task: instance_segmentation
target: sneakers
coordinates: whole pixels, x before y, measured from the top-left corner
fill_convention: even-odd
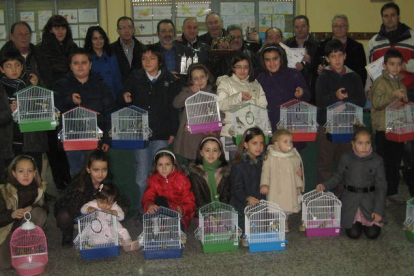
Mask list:
[[[124,251],[127,252],[139,250],[141,246],[139,244],[138,240],[134,240],[136,241],[124,242],[122,246]]]
[[[398,194],[393,194],[395,195],[387,196],[388,201],[394,202],[398,204],[404,204],[406,203],[406,199],[400,195]]]

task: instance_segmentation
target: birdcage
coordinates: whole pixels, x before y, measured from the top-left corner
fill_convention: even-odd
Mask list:
[[[112,128],[111,132],[112,140],[112,147],[116,149],[142,149],[148,147],[148,139],[152,133],[151,129],[149,128],[148,117],[148,112],[142,109],[135,106],[130,106],[121,109],[111,114],[111,118]]]
[[[82,259],[92,259],[119,256],[119,247],[120,249],[118,238],[117,216],[98,210],[92,212],[79,217],[75,220],[78,224],[78,234],[74,241],[74,243],[80,251]]]
[[[38,275],[44,272],[45,267],[48,262],[48,250],[46,237],[43,231],[39,226],[35,226],[34,223],[30,222],[31,216],[27,211],[24,215],[26,222],[22,224],[22,226],[16,229],[11,236],[10,244],[11,258],[12,266],[15,268],[19,275],[24,276]]]
[[[236,144],[239,145],[241,141],[243,135],[246,130],[253,127],[258,127],[264,132],[267,145],[269,138],[272,134],[270,121],[269,121],[267,109],[250,103],[247,103],[239,107],[230,110],[232,118],[231,126],[229,129],[229,134],[236,138]]]
[[[385,125],[386,133],[386,139],[398,142],[403,142],[411,140],[414,140],[414,102],[404,102],[400,100],[397,100],[390,104],[386,108],[386,127]]]
[[[83,107],[77,107],[62,114],[62,129],[59,134],[59,137],[61,140],[65,151],[84,150],[90,150],[98,148],[98,141],[102,135],[102,131],[98,128],[97,121],[97,116],[98,112],[93,111]]]
[[[333,193],[327,192],[327,193],[315,191],[311,191],[303,196],[302,209],[302,215],[303,225],[306,230],[306,234],[308,237],[321,236],[336,236],[340,234],[341,228],[340,224],[341,222],[341,211],[342,203]]]
[[[13,115],[15,120],[17,121],[21,132],[30,132],[41,131],[54,130],[58,124],[58,115],[59,111],[54,107],[54,92],[50,90],[37,86],[29,86],[15,93],[17,104],[17,112]]]
[[[292,134],[294,142],[309,141],[315,141],[316,138],[318,125],[316,121],[317,108],[310,104],[302,101],[296,100],[292,100],[285,103],[280,106],[280,120],[278,124],[278,128],[283,128],[289,130]]]
[[[155,259],[178,258],[182,257],[182,252],[184,245],[185,234],[181,231],[180,214],[176,211],[160,206],[154,214],[143,214],[143,231],[139,238],[144,253],[145,259]]]
[[[200,240],[202,244],[203,250],[206,253],[210,252],[233,251],[238,249],[239,242],[239,238],[241,231],[238,225],[238,215],[234,208],[230,205],[215,201],[200,208],[199,211],[199,226],[195,231],[196,238]]]
[[[347,102],[341,102],[343,101],[335,103],[327,108],[327,121],[325,125],[327,135],[327,139],[333,142],[344,143],[351,141],[354,130],[354,125],[363,125],[363,112],[362,108],[354,104]]]
[[[414,242],[414,198],[412,198],[406,202],[406,219],[404,223],[404,226],[405,234],[409,241]]]
[[[190,97],[186,99],[185,104],[188,123],[187,127],[191,134],[194,134],[221,130],[222,126],[218,102],[217,101],[217,96],[211,93],[200,91]]]
[[[262,199],[259,203],[254,206],[247,206],[244,211],[245,215],[245,230],[249,246],[249,251],[252,252],[278,251],[286,249],[285,230],[285,221],[286,217],[284,212],[280,209],[279,205]]]

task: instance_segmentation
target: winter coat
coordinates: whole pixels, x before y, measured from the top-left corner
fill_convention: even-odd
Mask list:
[[[218,100],[220,111],[224,112],[225,114],[223,121],[223,126],[221,132],[221,136],[232,137],[229,133],[229,129],[231,126],[232,118],[232,114],[229,110],[240,107],[244,104],[249,103],[257,105],[261,107],[266,108],[268,104],[266,98],[265,94],[261,86],[257,80],[252,81],[254,82],[249,82],[248,78],[241,80],[234,74],[230,77],[226,75],[218,78],[217,81],[217,90]],[[253,97],[247,101],[242,101],[242,92],[247,92]]]
[[[207,133],[203,133],[191,134],[188,129],[188,122],[187,113],[185,107],[185,103],[186,99],[196,94],[188,87],[184,87],[180,93],[176,96],[173,102],[173,107],[179,109],[184,108],[182,112],[180,123],[174,143],[174,152],[183,156],[191,160],[195,160],[198,149],[198,146],[201,140],[207,136],[211,136],[211,132]],[[207,85],[203,90],[205,92],[210,92],[214,94],[216,92],[211,85]],[[220,134],[217,132],[213,132],[218,136]]]
[[[0,159],[4,160],[9,159],[13,157],[13,151],[12,147],[13,141],[13,121],[12,114],[8,98],[6,93],[2,85],[0,85],[0,131],[1,135],[0,136]]]
[[[191,56],[194,57],[196,53],[198,58],[198,63],[201,63],[205,65],[209,68],[209,60],[208,53],[211,49],[210,45],[207,44],[200,41],[200,37],[197,37],[196,41],[193,43],[190,42],[185,38],[184,33],[181,37],[181,41],[176,41],[191,49],[193,52]]]
[[[189,174],[189,178],[192,186],[192,190],[195,196],[196,204],[197,208],[203,207],[205,205],[212,202],[210,193],[210,189],[208,183],[208,177],[207,172],[205,172],[202,165],[197,165],[193,162],[188,166]],[[226,165],[226,166],[218,168],[215,174],[215,179],[217,186],[217,195],[219,195],[219,201],[223,203],[230,203],[230,174],[231,164]]]
[[[280,105],[296,98],[294,95],[298,87],[302,88],[304,92],[300,100],[308,102],[311,96],[307,83],[299,71],[291,68],[285,68],[273,74],[266,72],[259,73],[257,80],[262,87],[266,96],[268,109],[269,118],[273,131],[277,131],[277,125],[280,120]]]
[[[368,43],[367,51],[366,55],[369,63],[373,62],[378,59],[384,56],[385,52],[392,48],[398,50],[402,53],[403,57],[403,62],[407,62],[406,71],[400,72],[404,77],[402,81],[408,90],[414,88],[414,31],[406,25],[402,23],[399,23],[397,29],[391,32],[387,32],[385,28],[384,24],[382,24],[379,33],[371,38],[371,39]]]
[[[268,146],[267,156],[263,162],[260,186],[269,186],[269,191],[267,195],[267,200],[278,204],[284,212],[291,212],[295,213],[300,211],[301,207],[298,200],[297,188],[301,188],[304,192],[304,183],[301,177],[297,175],[298,168],[301,168],[302,162],[300,155],[295,148],[288,153],[283,153],[278,148],[273,145]]]
[[[46,183],[42,182],[40,187],[37,188],[37,192],[35,191],[29,192],[33,195],[29,197],[34,199],[31,203],[26,203],[19,202],[19,194],[18,189],[13,185],[9,183],[0,185],[0,245],[4,242],[11,231],[17,228],[20,224],[20,220],[11,218],[11,216],[14,211],[20,208],[24,208],[29,206],[36,207],[40,207],[44,206],[44,194],[46,190]],[[25,186],[24,189],[27,190],[28,186]],[[29,185],[37,185],[33,183]]]
[[[123,106],[130,105],[125,102],[123,95],[126,92],[131,92],[132,104],[148,111],[149,128],[152,130],[152,136],[148,139],[152,141],[159,140],[168,140],[170,136],[174,136],[177,134],[178,124],[178,112],[173,106],[173,100],[177,93],[175,77],[164,68],[161,70],[161,74],[154,83],[149,79],[145,70],[143,69],[133,72],[124,87],[122,91],[118,96],[117,101],[119,105]]]
[[[202,42],[210,46],[211,46],[213,39],[209,32],[206,32],[206,33],[200,36],[199,37],[198,39]],[[223,37],[227,36],[227,32],[223,27],[222,32],[222,37]]]
[[[52,33],[45,33],[42,37],[42,42],[36,46],[36,51],[40,76],[44,82],[47,88],[53,89],[55,82],[61,78],[62,78],[70,71],[69,60],[69,56],[72,51],[79,47],[74,43],[72,39],[65,39],[61,44]]]
[[[109,144],[109,134],[108,134],[111,128],[111,112],[115,109],[115,104],[109,86],[103,82],[98,73],[91,72],[88,81],[84,83],[79,82],[72,72],[69,72],[65,77],[57,81],[55,85],[56,96],[55,97],[55,103],[58,109],[63,113],[77,107],[79,105],[73,104],[72,95],[77,92],[81,97],[81,106],[100,113],[98,115],[98,126],[103,132],[103,143]]]
[[[188,47],[182,44],[177,41],[174,41],[174,45],[173,47],[175,50],[175,72],[180,73],[181,69],[181,59],[184,54],[187,58],[193,56],[193,51]],[[155,42],[154,46],[159,47],[162,53],[164,53],[165,49],[161,44],[160,42],[156,43]]]
[[[247,205],[247,199],[249,196],[253,197],[257,199],[264,199],[265,197],[260,194],[260,183],[263,163],[262,156],[258,157],[258,161],[256,164],[247,154],[243,154],[242,160],[240,162],[232,164],[230,176],[231,181],[230,192],[230,201],[231,205],[235,207],[239,214],[244,214],[244,209]]]
[[[243,43],[241,50],[232,54],[212,56],[210,60],[210,66],[211,72],[216,80],[221,76],[226,75],[232,70],[231,62],[234,55],[240,53],[246,55],[249,59],[252,65],[254,72],[250,72],[256,76],[259,69],[259,61],[257,56],[255,53],[248,49],[247,45]]]
[[[122,87],[122,78],[118,64],[117,58],[113,54],[109,56],[104,52],[102,56],[99,57],[95,52],[91,56],[92,62],[92,66],[91,71],[99,73],[104,82],[111,88],[111,92],[115,100]]]
[[[381,76],[376,79],[372,87],[370,94],[370,99],[372,104],[371,111],[371,118],[373,131],[385,131],[385,109],[387,105],[398,99],[393,94],[393,92],[399,89],[403,89],[405,97],[403,101],[407,101],[407,91],[404,85],[401,81],[403,77],[402,75],[398,75],[398,80],[394,80],[386,70],[383,70]]]
[[[134,40],[133,57],[131,64],[131,66],[126,56],[120,41],[120,38],[116,41],[111,44],[112,53],[116,56],[122,78],[122,83],[125,84],[129,76],[133,70],[138,70],[142,68],[141,56],[143,49],[144,45],[140,42],[134,37],[131,38]]]
[[[341,183],[345,186],[352,186],[358,188],[366,188],[375,186],[375,191],[364,193],[356,193],[344,189],[341,197],[342,205],[342,211],[341,220],[343,228],[348,229],[352,227],[357,209],[358,207],[367,220],[373,221],[372,213],[376,213],[384,217],[385,205],[385,199],[387,192],[387,183],[385,175],[385,170],[383,160],[378,154],[374,152],[367,156],[363,157],[356,156],[353,152],[350,151],[343,154],[339,163],[337,171],[330,179],[323,184],[327,190],[331,190]]]
[[[183,172],[178,171],[176,169],[166,177],[164,177],[160,174],[156,173],[149,177],[147,181],[147,187],[142,199],[142,205],[145,213],[147,211],[149,206],[154,204],[157,197],[161,196],[167,199],[170,209],[177,211],[177,207],[180,206],[183,212],[182,220],[186,230],[190,224],[191,218],[194,216],[196,207],[194,195],[191,189],[191,184],[190,182]]]
[[[365,107],[366,99],[364,88],[362,85],[362,81],[358,74],[345,66],[343,74],[340,74],[332,70],[330,66],[326,66],[318,78],[316,85],[316,104],[318,108],[317,119],[318,125],[323,126],[326,122],[326,110],[328,106],[340,101],[335,94],[339,88],[346,88],[343,92],[348,94],[348,97],[343,100],[345,102],[349,102],[361,107]]]

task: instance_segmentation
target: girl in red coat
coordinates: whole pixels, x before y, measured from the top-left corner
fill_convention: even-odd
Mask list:
[[[142,203],[144,211],[149,214],[154,214],[158,209],[160,205],[177,211],[181,214],[184,229],[187,229],[190,224],[191,219],[195,213],[194,211],[196,207],[194,194],[191,190],[191,186],[190,182],[182,171],[179,170],[179,165],[173,152],[168,149],[160,149],[155,155],[153,161],[152,173],[147,182],[147,187],[142,200]]]

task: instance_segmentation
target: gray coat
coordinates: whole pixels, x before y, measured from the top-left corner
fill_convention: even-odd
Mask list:
[[[384,217],[385,201],[387,190],[387,185],[383,160],[378,154],[374,152],[365,157],[358,157],[351,151],[343,154],[339,163],[337,172],[327,181],[323,184],[327,190],[334,189],[339,183],[359,188],[375,186],[375,191],[366,193],[359,193],[351,192],[345,189],[341,197],[342,205],[342,226],[346,229],[351,229],[358,206],[367,220],[372,221],[371,213],[376,213]]]

